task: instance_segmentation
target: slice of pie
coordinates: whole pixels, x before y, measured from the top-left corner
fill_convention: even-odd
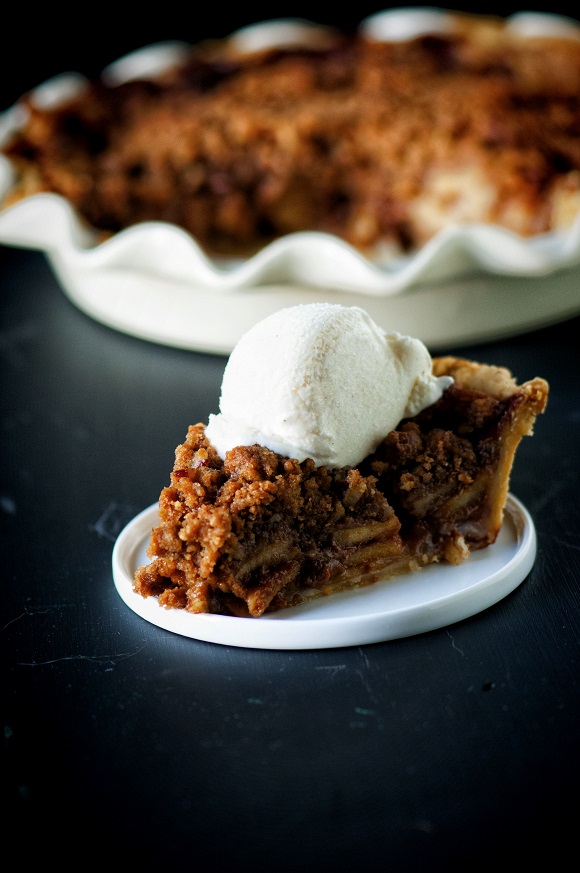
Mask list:
[[[190,426],[184,443],[177,447],[170,485],[162,490],[159,502],[160,523],[153,529],[148,551],[150,563],[137,569],[133,589],[144,597],[155,596],[164,607],[185,609],[191,612],[256,617],[321,596],[374,583],[380,579],[419,569],[433,561],[457,565],[468,559],[471,552],[493,544],[501,527],[515,453],[522,437],[532,434],[536,417],[546,409],[549,387],[542,377],[518,384],[507,369],[453,357],[440,357],[433,360],[434,375],[451,375],[454,381],[439,400],[414,417],[403,420],[358,467],[318,468],[310,458],[300,462],[258,445],[234,447],[222,459],[207,438],[203,423]]]

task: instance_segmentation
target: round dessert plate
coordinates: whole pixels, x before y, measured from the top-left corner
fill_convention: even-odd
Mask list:
[[[495,604],[514,590],[528,575],[535,560],[537,544],[534,524],[526,508],[513,495],[509,495],[503,525],[495,544],[473,555],[461,566],[433,564],[415,573],[406,574],[353,591],[344,592],[258,618],[245,618],[193,613],[161,607],[154,597],[144,598],[132,589],[132,578],[137,567],[148,562],[145,552],[153,526],[158,522],[158,505],[154,504],[137,515],[121,532],[113,548],[112,563],[114,584],[124,603],[145,620],[165,630],[198,640],[238,647],[275,650],[303,650],[365,645],[411,636],[444,627],[472,616]]]

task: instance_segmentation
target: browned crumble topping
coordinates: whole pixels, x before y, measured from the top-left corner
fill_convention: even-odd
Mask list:
[[[146,594],[159,594],[163,604],[185,606],[194,611],[226,603],[219,593],[232,593],[250,606],[252,612],[261,612],[285,585],[296,582],[307,573],[310,586],[322,588],[329,579],[334,560],[338,566],[345,549],[357,541],[359,531],[370,531],[380,539],[389,538],[389,549],[401,550],[397,521],[385,497],[376,489],[374,477],[362,477],[358,470],[317,468],[310,459],[301,464],[258,446],[233,448],[223,463],[206,438],[204,424],[190,426],[185,442],[178,447],[170,486],[163,490],[160,499],[161,525],[154,530],[148,554],[156,558],[154,572],[146,568],[138,573],[137,589]],[[291,603],[294,596],[292,586],[284,596]],[[186,599],[181,588],[190,584]]]
[[[404,43],[378,43],[338,32],[330,44],[315,50],[273,50],[241,56],[225,43],[194,46],[187,62],[154,82],[133,81],[114,87],[92,82],[84,93],[57,108],[47,109],[29,104],[30,121],[5,149],[21,177],[8,202],[36,191],[56,191],[71,201],[87,222],[106,235],[143,220],[165,220],[184,227],[209,250],[229,252],[252,250],[280,235],[299,230],[329,230],[365,251],[382,242],[404,249],[417,248],[443,226],[456,221],[495,222],[525,236],[570,225],[580,206],[580,44],[572,40],[511,38],[499,20],[470,17],[454,33],[426,36]]]

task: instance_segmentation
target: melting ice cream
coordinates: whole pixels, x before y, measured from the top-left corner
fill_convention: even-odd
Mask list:
[[[362,308],[325,303],[298,305],[280,310],[261,321],[243,335],[230,355],[222,380],[219,415],[210,415],[206,433],[222,458],[232,447],[259,443],[275,452],[300,460],[312,458],[317,466],[357,466],[402,419],[416,414],[439,399],[451,382],[451,377],[433,377],[431,356],[421,340],[381,329]]]

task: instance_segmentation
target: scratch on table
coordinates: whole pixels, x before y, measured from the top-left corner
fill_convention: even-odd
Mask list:
[[[141,652],[146,647],[147,643],[144,643],[141,647],[131,652],[120,653],[113,655],[71,655],[42,661],[22,662],[18,662],[18,666],[27,666],[31,667],[44,666],[66,661],[89,661],[95,663],[109,664],[113,665],[128,658],[133,657]]]
[[[370,667],[370,663],[367,655],[365,650],[361,647],[359,647],[359,652],[364,662],[366,667],[368,668]]]
[[[89,529],[94,531],[100,536],[114,542],[124,526],[134,514],[134,508],[117,502],[113,500],[108,505],[94,525],[90,525]]]
[[[355,706],[355,712],[360,715],[368,715],[372,716],[376,714],[376,711],[373,709],[368,709],[357,706],[356,708]]]
[[[349,728],[365,728],[368,726],[368,722],[365,717],[372,717],[376,716],[376,710],[357,706],[353,709],[357,716],[362,716],[364,718],[354,719],[349,722]]]
[[[376,703],[376,695],[365,675],[361,670],[355,670],[356,675],[358,675],[361,681],[363,686],[371,699]]]
[[[455,642],[454,637],[449,633],[451,632],[447,631],[446,632],[448,636],[451,641],[452,647],[453,648],[457,651],[463,656],[465,656],[465,652],[456,645]]]
[[[315,667],[316,670],[321,670],[328,671],[333,677],[342,671],[346,669],[346,664],[341,664],[337,665],[330,665],[326,666],[324,665]]]
[[[29,614],[26,610],[25,610],[17,616],[11,619],[2,626],[2,631],[6,630],[9,626],[23,618],[25,616]]]
[[[2,626],[1,631],[6,630],[9,626],[27,616],[31,616],[41,614],[45,614],[56,608],[61,608],[61,604],[55,604],[49,607],[38,608],[34,609],[26,608],[18,615],[8,621]]]
[[[534,514],[537,514],[544,509],[545,506],[552,502],[567,485],[567,483],[563,481],[555,481],[550,487],[546,489],[534,500],[533,509]]]
[[[554,536],[553,541],[559,545],[569,548],[573,550],[580,550],[580,544],[573,542],[566,538]]]

